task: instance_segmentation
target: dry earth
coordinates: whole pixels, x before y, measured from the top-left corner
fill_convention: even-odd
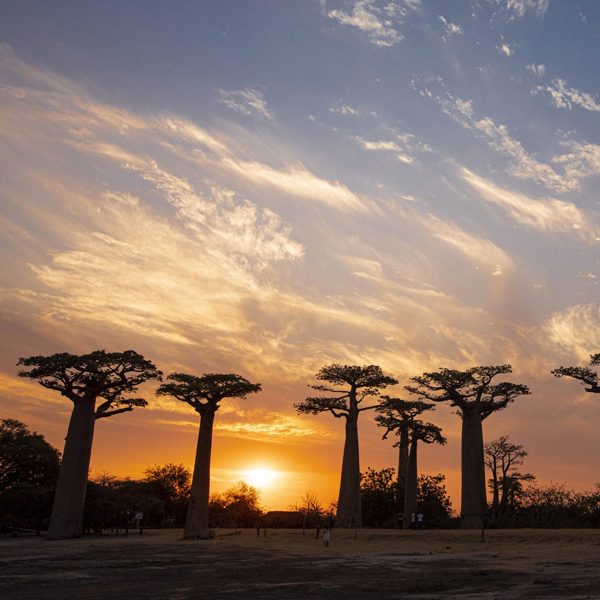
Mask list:
[[[59,542],[30,537],[0,539],[0,596],[6,600],[61,600],[118,598],[135,599],[241,599],[254,600],[338,598],[348,600],[372,598],[383,599],[522,599],[600,599],[600,530],[514,530],[488,531],[483,543],[478,531],[431,531],[359,530],[355,541],[353,531],[333,530],[331,547],[327,548],[314,538],[314,531],[269,530],[266,537],[257,537],[254,529],[237,533],[218,529],[216,539],[208,541],[182,541],[179,530],[162,530],[124,537],[104,536]]]

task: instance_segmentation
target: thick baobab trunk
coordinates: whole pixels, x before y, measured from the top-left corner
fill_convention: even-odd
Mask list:
[[[397,493],[398,503],[402,515],[404,515],[404,502],[409,452],[409,433],[407,424],[402,424],[400,428],[399,450],[398,463]]]
[[[473,529],[482,528],[484,523],[483,519],[487,508],[485,480],[483,440],[481,413],[477,410],[463,411],[462,423],[461,459],[462,467],[461,504],[461,528],[466,529]]]
[[[417,456],[417,440],[415,439],[411,442],[408,460],[405,484],[403,519],[403,528],[408,529],[411,523],[410,514],[417,511],[417,485],[418,479]]]
[[[184,531],[184,539],[208,539],[214,537],[214,532],[209,529],[209,505],[210,471],[211,452],[214,417],[214,411],[208,410],[200,416],[200,423],[191,492]]]
[[[48,539],[67,539],[81,537],[83,533],[83,513],[95,423],[95,398],[78,400],[74,405],[68,428],[59,474],[47,536]]]
[[[341,479],[335,523],[336,527],[362,527],[360,494],[360,477],[358,431],[358,411],[351,410],[346,418],[346,427]]]

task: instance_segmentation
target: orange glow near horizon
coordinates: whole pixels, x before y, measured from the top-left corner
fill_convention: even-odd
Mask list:
[[[265,467],[254,468],[248,469],[243,472],[245,481],[250,485],[260,490],[271,488],[279,476],[278,472]]]

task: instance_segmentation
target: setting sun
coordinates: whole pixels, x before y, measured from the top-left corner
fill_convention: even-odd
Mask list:
[[[257,488],[266,488],[271,486],[278,475],[276,471],[266,468],[256,468],[248,469],[243,472],[244,480],[250,485]]]

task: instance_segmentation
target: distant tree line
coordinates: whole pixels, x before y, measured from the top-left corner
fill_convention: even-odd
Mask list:
[[[516,445],[510,462],[506,438],[493,448],[484,444],[482,422],[495,412],[505,408],[519,397],[530,394],[528,386],[496,379],[512,372],[511,365],[479,366],[464,370],[443,368],[412,377],[404,389],[413,397],[405,399],[380,393],[399,382],[376,365],[347,365],[333,364],[323,366],[316,375],[317,383],[309,386],[318,393],[295,405],[298,412],[309,414],[329,413],[345,423],[345,439],[338,499],[335,514],[335,526],[355,527],[385,519],[380,511],[393,492],[393,510],[405,526],[409,515],[423,502],[422,478],[417,475],[417,442],[445,444],[440,427],[417,418],[442,402],[454,407],[462,422],[461,449],[461,527],[470,528],[516,523],[517,512],[548,521],[537,508],[542,501],[560,496],[564,505],[576,504],[589,522],[595,522],[594,492],[584,497],[555,487],[533,493],[532,476],[514,470],[526,454]],[[97,482],[88,487],[88,473],[96,421],[148,405],[145,399],[134,395],[141,384],[154,380],[162,381],[162,373],[155,365],[133,350],[109,353],[99,350],[84,355],[60,354],[22,358],[17,363],[26,368],[17,373],[61,394],[72,402],[73,408],[58,472],[47,536],[51,539],[63,539],[81,536],[89,521],[111,511],[97,509],[111,505],[112,499],[123,496],[132,504],[140,503],[151,482]],[[190,405],[200,417],[196,457],[185,509],[170,512],[174,523],[179,523],[185,510],[184,538],[211,538],[215,514],[229,520],[234,500],[219,504],[211,500],[209,487],[213,424],[222,400],[260,392],[262,387],[236,374],[206,373],[200,376],[175,371],[156,391]],[[389,470],[360,473],[358,422],[360,413],[374,409],[377,423],[385,429],[384,438],[393,433],[398,436],[399,457],[397,477]],[[17,482],[11,481],[0,490],[3,507],[22,499],[23,508],[37,493],[39,506],[46,504],[50,488],[26,474]],[[551,372],[556,376],[578,379],[589,393],[600,393],[598,377],[600,354],[593,354],[588,367],[560,367]],[[28,438],[30,447],[43,446],[39,434],[31,434],[22,423],[2,421],[9,440]],[[96,512],[90,513],[91,499],[84,514],[86,494],[99,485]],[[487,506],[485,465],[491,470],[492,504]],[[46,448],[48,463],[57,466],[59,454]],[[146,511],[159,511],[157,503],[147,498]],[[443,480],[428,481],[438,490]],[[237,522],[247,518],[240,507]],[[165,511],[170,500],[159,498]]]
[[[85,505],[84,522],[86,530],[90,533],[100,533],[110,530],[117,530],[138,525],[144,528],[184,528],[191,491],[191,473],[185,466],[170,464],[146,468],[144,479],[139,480],[125,479],[121,480],[110,476],[100,476],[90,481]],[[209,527],[240,528],[252,527],[262,519],[264,513],[260,505],[258,491],[244,482],[240,482],[223,493],[211,495],[209,502],[210,518]],[[136,523],[136,514],[141,516],[140,523]]]
[[[370,527],[404,527],[403,502],[403,497],[398,495],[397,480],[394,468],[385,468],[378,471],[369,467],[361,477],[361,503],[363,525]],[[453,523],[452,505],[444,484],[445,478],[441,473],[436,475],[420,475],[417,480],[415,506],[413,510],[421,512],[426,516],[426,526],[436,528],[449,528]]]
[[[485,445],[486,461],[490,476],[488,482],[492,500],[488,507],[488,525],[495,527],[600,527],[600,486],[589,492],[576,492],[556,483],[544,486],[535,485],[535,476],[519,471],[527,454],[521,445],[511,443],[508,438],[502,437]],[[118,478],[104,472],[88,482],[83,520],[85,532],[90,534],[123,532],[137,525],[143,528],[184,527],[191,488],[191,472],[184,465],[167,463],[146,468],[142,479]],[[0,532],[22,530],[47,531],[59,467],[59,453],[43,437],[16,420],[8,419],[0,422]],[[287,511],[265,513],[261,507],[257,490],[243,481],[221,494],[211,494],[209,501],[210,527],[245,528],[259,525],[289,527],[319,528],[334,523],[336,504],[323,508],[314,492],[308,492]],[[368,469],[360,477],[362,523],[369,527],[396,527],[401,525],[402,497],[398,495],[395,468]],[[459,521],[453,514],[450,500],[444,485],[444,474],[418,476],[417,507],[426,517],[425,526],[433,528],[459,527]],[[136,522],[136,515],[141,514],[141,521]]]
[[[118,478],[108,473],[103,473],[89,480],[86,491],[83,526],[85,532],[91,534],[125,531],[133,527],[149,528],[184,527],[191,488],[191,472],[184,465],[168,463],[146,468],[142,479]],[[1,420],[0,426],[0,532],[28,531],[33,533],[47,530],[51,515],[52,501],[56,488],[59,466],[59,453],[40,435],[29,430],[24,424],[14,420]],[[252,527],[263,518],[264,513],[260,505],[258,491],[244,482],[240,482],[221,494],[212,494],[209,503],[212,527]]]

